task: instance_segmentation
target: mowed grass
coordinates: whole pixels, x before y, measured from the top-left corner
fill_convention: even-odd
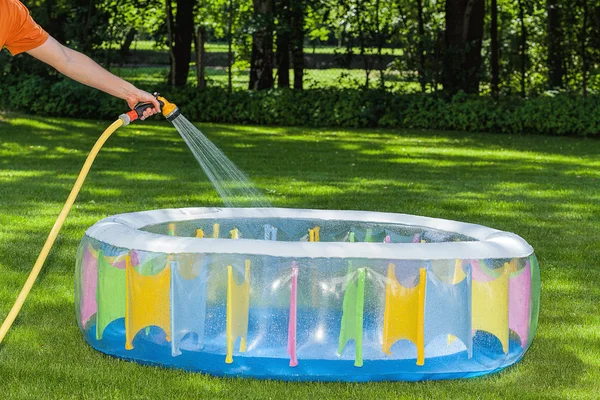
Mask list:
[[[364,88],[366,80],[366,71],[359,69],[328,68],[330,69],[305,69],[303,82],[304,88],[323,88],[327,89],[338,88]],[[163,66],[143,67],[112,68],[111,72],[140,87],[150,87],[166,83],[170,67]],[[413,79],[392,71],[384,71],[385,84],[388,89],[401,91],[405,93],[421,91],[420,84]],[[228,72],[226,68],[209,67],[205,69],[207,85],[211,87],[228,87]],[[249,84],[249,70],[234,70],[232,77],[232,88],[246,90]],[[381,88],[380,80],[381,74],[378,70],[370,70],[369,75],[369,88]],[[197,83],[195,63],[191,63],[187,82],[189,86]],[[293,85],[293,72],[290,70],[290,77]],[[274,70],[274,75],[277,76],[277,70]]]
[[[521,362],[496,375],[468,380],[410,383],[293,383],[219,378],[141,365],[111,358],[92,350],[83,340],[75,322],[73,300],[73,270],[77,246],[86,229],[98,220],[113,214],[157,208],[222,205],[220,200],[175,130],[164,122],[138,123],[118,131],[102,150],[18,320],[0,348],[0,390],[2,399],[101,398],[313,399],[470,398],[596,398],[600,388],[600,141],[590,139],[392,130],[351,130],[198,125],[264,191],[274,206],[307,208],[372,210],[409,213],[482,224],[522,235],[535,249],[541,263],[542,293],[539,329],[532,346]],[[92,144],[109,123],[47,118],[9,114],[0,117],[0,319],[5,317],[26,278]]]
[[[307,54],[345,54],[347,51],[347,47],[327,46],[305,46],[304,51]],[[158,45],[153,41],[149,40],[137,40],[132,43],[131,48],[133,50],[148,50],[167,51],[168,49],[166,44]],[[228,43],[205,43],[205,52],[219,52],[224,53],[228,52]],[[382,49],[382,55],[403,55],[403,49],[397,48],[389,48],[387,47]],[[365,50],[367,54],[377,54],[377,48],[369,48]],[[360,47],[353,47],[352,50],[353,54],[360,55]]]

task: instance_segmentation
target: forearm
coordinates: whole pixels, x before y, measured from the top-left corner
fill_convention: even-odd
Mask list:
[[[83,54],[62,46],[61,46],[64,56],[63,61],[54,67],[61,73],[81,83],[103,91],[116,97],[126,99],[135,91],[135,87],[131,84],[105,70],[90,58]]]
[[[105,70],[90,58],[83,54],[68,48],[57,42],[52,44],[58,54],[47,62],[58,71],[72,79],[91,87],[101,90],[118,98],[127,99],[136,88],[131,84]]]
[[[62,45],[50,36],[45,43],[38,47],[27,52],[34,57],[50,65],[63,74],[81,83],[103,91],[109,94],[127,101],[128,105],[132,108],[139,102],[148,102],[153,104],[154,108],[145,110],[143,118],[152,115],[160,110],[160,105],[154,96],[149,93],[139,89],[129,83],[107,71],[88,57],[74,50],[72,50]]]

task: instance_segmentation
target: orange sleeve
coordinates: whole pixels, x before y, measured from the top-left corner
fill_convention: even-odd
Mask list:
[[[5,12],[8,17],[7,21],[9,26],[5,44],[5,47],[14,55],[31,50],[43,44],[49,37],[48,33],[41,28],[31,17],[27,8],[18,0],[1,0],[4,5],[2,12]]]

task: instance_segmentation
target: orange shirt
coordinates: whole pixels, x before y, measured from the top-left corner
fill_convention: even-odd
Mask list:
[[[49,36],[31,17],[27,8],[19,0],[0,0],[0,49],[5,46],[14,55],[31,50],[45,43]]]

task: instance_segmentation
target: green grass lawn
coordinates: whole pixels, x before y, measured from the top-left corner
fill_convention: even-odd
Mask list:
[[[113,65],[111,72],[137,85],[150,87],[157,84],[166,82],[169,69],[168,64],[168,56],[162,57],[167,51],[166,46],[156,47],[154,41],[135,41],[130,49],[150,52],[136,61],[132,61],[133,65],[137,62],[140,66],[117,67],[118,63]],[[304,86],[318,88],[360,88],[365,86],[366,71],[362,69],[328,68],[321,68],[317,69],[304,69]],[[386,86],[390,89],[412,92],[420,91],[420,86],[413,73],[408,77],[392,69],[384,71]],[[248,61],[238,61],[234,66],[234,72],[232,80],[233,87],[237,89],[247,89],[249,82]],[[223,67],[206,67],[205,72],[208,85],[224,87],[228,85],[227,69]],[[308,55],[313,54],[344,54],[346,49],[333,46],[324,46],[320,47],[306,47],[304,52]],[[226,53],[228,49],[226,44],[220,43],[208,43],[205,50],[210,53]],[[380,88],[380,73],[377,69],[369,72],[369,88]],[[190,62],[189,84],[196,84],[195,62]],[[383,55],[402,55],[402,49],[384,48]],[[360,57],[360,49],[353,48],[354,57]],[[376,49],[368,49],[367,54],[376,54]],[[293,82],[293,72],[289,71],[292,82]],[[277,75],[276,68],[273,75]],[[222,65],[227,65],[224,60]]]
[[[314,47],[310,46],[305,46],[304,51],[307,54],[327,54],[344,53],[347,51],[346,47],[326,46],[318,46]],[[132,43],[131,48],[133,50],[157,50],[166,51],[168,50],[166,45],[156,46],[156,42],[149,40],[137,40]],[[228,47],[227,43],[205,43],[205,52],[228,52]],[[382,48],[382,54],[387,55],[402,55],[403,50],[396,48]],[[360,48],[355,46],[352,50],[354,54],[360,54]],[[377,50],[374,48],[369,48],[367,51],[368,54],[375,54]]]
[[[366,70],[352,69],[330,68],[331,69],[305,69],[304,74],[304,88],[361,88],[365,86]],[[147,67],[112,68],[110,71],[140,87],[151,87],[167,82],[169,67]],[[408,80],[396,73],[384,72],[386,86],[392,90],[400,90],[405,93],[410,92],[417,92],[421,90],[418,82],[414,80]],[[206,68],[205,72],[208,86],[227,87],[228,83],[228,77],[226,68]],[[232,78],[232,85],[234,89],[247,89],[249,82],[249,70],[234,70]],[[376,70],[369,72],[369,88],[380,88],[380,73]],[[188,78],[188,84],[195,85],[197,81],[196,76],[195,64],[191,63]],[[293,86],[293,72],[290,70],[290,79]],[[273,70],[276,78],[277,70]],[[277,77],[274,84],[277,85]]]
[[[220,200],[174,129],[164,122],[145,122],[119,130],[102,151],[21,314],[0,349],[0,390],[3,399],[90,398],[189,398],[381,399],[394,398],[596,398],[600,385],[600,141],[590,139],[390,130],[351,130],[200,125],[201,129],[265,192],[274,206],[286,207],[390,211],[444,218],[481,224],[519,234],[535,248],[541,264],[542,293],[539,329],[532,346],[521,362],[498,374],[470,380],[411,383],[289,383],[219,378],[140,365],[107,357],[91,349],[83,340],[75,321],[73,301],[73,271],[77,246],[86,229],[100,219],[113,214],[159,208],[221,205]],[[0,319],[4,318],[25,280],[91,146],[109,123],[0,114]]]

